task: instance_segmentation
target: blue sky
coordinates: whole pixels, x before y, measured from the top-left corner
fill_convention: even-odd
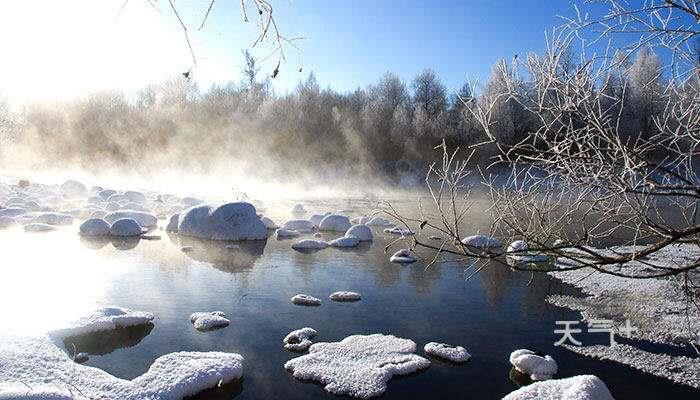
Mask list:
[[[556,15],[574,15],[573,5],[569,1],[535,0],[404,1],[374,0],[271,0],[281,32],[289,37],[302,36],[303,72],[299,74],[297,56],[290,48],[288,62],[282,66],[280,76],[272,82],[278,94],[291,90],[313,70],[322,86],[346,91],[375,82],[385,71],[393,71],[408,83],[422,68],[434,68],[451,90],[456,90],[470,77],[484,81],[496,59],[544,49],[544,31],[560,21]],[[39,0],[5,2],[0,18],[0,42],[3,46],[3,61],[0,65],[0,95],[14,99],[48,99],[81,96],[96,90],[115,89],[133,92],[146,85],[177,76],[191,67],[192,63],[181,29],[166,0],[156,1],[159,10],[154,10],[146,0],[129,0],[121,13],[122,0],[64,0],[57,2]],[[209,0],[174,0],[189,30],[198,61],[193,76],[205,91],[212,83],[241,79],[242,49],[251,46],[258,31],[254,23],[243,23],[238,0],[217,0],[205,28],[198,30]],[[263,72],[269,74],[277,63],[273,59],[263,65]],[[270,49],[262,46],[253,50],[260,58]]]

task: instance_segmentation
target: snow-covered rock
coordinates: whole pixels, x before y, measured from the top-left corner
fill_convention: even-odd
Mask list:
[[[305,239],[297,242],[292,245],[292,249],[297,250],[320,250],[329,247],[329,243],[324,241],[309,239]]]
[[[312,344],[311,339],[317,335],[317,331],[309,327],[305,327],[291,332],[283,339],[283,342],[285,349],[293,351],[304,351],[308,349]]]
[[[270,230],[279,228],[279,226],[271,219],[268,217],[264,216],[260,218],[265,227]]]
[[[502,400],[614,400],[610,392],[604,382],[594,375],[580,375],[574,377],[533,383],[523,387],[505,396]]]
[[[27,209],[16,207],[7,207],[9,208],[0,209],[0,217],[14,217],[12,218],[28,213]]]
[[[385,219],[380,217],[374,217],[365,223],[365,224],[369,226],[390,226],[393,224],[392,223]]]
[[[409,229],[400,228],[401,227],[395,227],[384,229],[384,232],[396,235],[406,236],[410,236],[414,234],[414,232]]]
[[[412,263],[418,260],[417,259],[410,249],[401,249],[394,254],[390,258],[390,262],[399,263]]]
[[[329,297],[332,301],[345,302],[352,302],[361,300],[361,296],[360,293],[349,291],[339,291],[332,293]]]
[[[154,317],[152,313],[140,311],[136,311],[125,308],[115,307],[105,307],[96,310],[89,314],[74,321],[67,327],[50,332],[50,336],[57,337],[61,339],[69,337],[83,335],[96,332],[102,332],[109,331],[120,328],[145,325],[153,321]]]
[[[105,189],[97,193],[97,196],[101,198],[103,201],[107,201],[112,195],[118,193],[114,190],[109,189]]]
[[[296,237],[300,235],[298,231],[280,228],[275,231],[275,235],[276,239],[283,239]]]
[[[293,373],[295,378],[320,382],[328,392],[338,395],[345,395],[365,399],[381,395],[386,390],[387,382],[395,375],[405,375],[428,367],[431,363],[426,359],[415,354],[416,345],[413,341],[388,335],[376,334],[372,335],[355,335],[347,337],[340,342],[320,343],[313,344],[309,349],[309,354],[292,359],[285,363],[285,368]]]
[[[330,241],[328,242],[331,247],[344,248],[354,247],[358,246],[360,242],[358,238],[354,236],[345,236]]]
[[[24,225],[24,231],[27,232],[47,232],[54,231],[57,229],[55,226],[46,224],[38,223],[28,223],[30,224]]]
[[[138,222],[133,219],[129,218],[122,218],[117,220],[110,226],[110,230],[109,232],[111,236],[122,237],[130,237],[139,236],[144,232]]]
[[[195,328],[200,331],[207,331],[222,328],[227,326],[231,323],[226,317],[225,313],[218,311],[214,311],[212,312],[198,312],[194,313],[190,316],[190,320],[193,324]]]
[[[43,213],[35,217],[33,222],[45,224],[50,225],[69,225],[73,223],[73,216],[67,214],[55,213]]]
[[[502,247],[502,242],[495,238],[484,235],[479,234],[466,237],[461,241],[463,244],[473,248],[483,249],[488,248],[495,248]]]
[[[291,213],[294,214],[303,214],[307,212],[307,211],[302,204],[297,204],[292,208]]]
[[[318,298],[305,294],[297,294],[291,298],[291,302],[296,305],[315,306],[321,305],[321,300]]]
[[[120,211],[115,211],[107,213],[104,218],[108,223],[112,224],[116,221],[120,219],[131,219],[137,222],[140,226],[144,228],[149,228],[157,226],[157,217],[152,214],[144,212],[129,210],[124,210]]]
[[[179,219],[180,215],[176,213],[176,214],[171,215],[165,229],[168,232],[176,232],[178,231]]]
[[[0,216],[0,229],[4,229],[17,225],[17,222],[13,218],[6,216]]]
[[[67,197],[85,197],[88,193],[86,186],[79,182],[74,180],[68,180],[62,184],[59,188],[61,194]]]
[[[257,215],[255,209],[251,204],[242,202],[228,203],[215,208],[208,205],[202,205],[190,208],[179,218],[178,232],[183,235],[215,240],[228,240],[232,241],[253,240],[262,240],[267,239],[268,232],[265,226]]]
[[[533,351],[525,349],[520,349],[512,352],[509,359],[510,363],[519,371],[530,376],[531,380],[544,380],[551,379],[552,376],[557,373],[558,367],[554,359],[550,355],[541,356],[537,355]]]
[[[313,214],[309,219],[313,224],[317,229],[324,217],[325,217],[331,213],[326,213],[324,214]]]
[[[0,398],[7,399],[44,400],[85,399],[116,399],[123,400],[166,399],[179,400],[199,393],[206,389],[241,378],[243,371],[243,358],[237,354],[217,352],[179,352],[167,354],[157,358],[144,374],[131,380],[117,378],[98,368],[77,364],[47,336],[27,337],[6,336],[0,338],[0,382]],[[3,397],[16,394],[20,397]]]
[[[331,214],[324,217],[321,221],[318,226],[320,231],[324,231],[345,232],[352,226],[347,216],[335,214]]]
[[[462,363],[467,361],[472,357],[463,346],[453,346],[445,343],[429,342],[424,347],[425,352],[430,355],[457,363]]]
[[[356,237],[360,241],[373,241],[373,234],[370,227],[366,225],[362,224],[358,224],[354,225],[347,230],[345,234],[346,237]]]
[[[147,201],[146,197],[143,193],[136,191],[128,191],[124,192],[124,196],[126,196],[130,202],[142,204],[145,204]]]
[[[96,218],[92,218],[85,221],[80,225],[79,229],[79,233],[81,236],[92,237],[108,236],[110,233],[110,224],[105,221],[106,220]]]
[[[296,231],[300,233],[310,233],[314,231],[315,227],[311,221],[302,219],[291,220],[286,222],[282,225],[281,229],[290,230]]]
[[[521,240],[516,240],[508,245],[507,250],[507,252],[511,253],[520,252],[524,252],[528,250],[528,245],[525,241]]]
[[[198,205],[202,204],[203,202],[202,200],[192,197],[185,197],[180,200],[180,205],[184,207],[185,208],[189,208]]]

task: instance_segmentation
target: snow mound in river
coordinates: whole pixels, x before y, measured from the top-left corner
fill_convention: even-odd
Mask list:
[[[320,250],[329,247],[329,243],[328,242],[310,239],[304,239],[292,245],[293,250]]]
[[[293,351],[304,351],[310,347],[312,343],[309,339],[310,339],[317,335],[317,331],[309,327],[305,327],[291,332],[283,339],[283,342],[285,349]]]
[[[105,220],[97,218],[92,218],[85,221],[80,225],[79,232],[81,236],[92,237],[105,236],[109,235],[110,231],[110,226]]]
[[[550,355],[541,356],[534,353],[533,351],[525,349],[520,349],[512,352],[509,359],[510,363],[519,371],[530,376],[531,380],[544,380],[551,379],[552,376],[557,373],[558,367],[554,359]]]
[[[105,307],[95,310],[90,314],[79,319],[71,323],[68,327],[50,332],[51,336],[57,337],[62,339],[68,337],[82,335],[95,332],[100,332],[113,330],[119,328],[149,324],[155,318],[152,313],[140,311],[134,311],[126,308],[114,307]]]
[[[489,248],[497,248],[502,246],[502,242],[495,238],[484,235],[479,234],[466,237],[460,241],[465,245],[474,248],[480,249]]]
[[[130,218],[123,218],[115,221],[112,224],[109,232],[111,236],[122,237],[130,237],[139,236],[143,233],[141,227],[138,222]]]
[[[412,253],[411,249],[401,249],[394,254],[390,258],[390,262],[399,263],[412,263],[418,260]]]
[[[324,217],[321,221],[318,226],[320,231],[326,231],[345,232],[352,226],[347,216],[335,214],[331,214]]]
[[[366,225],[362,224],[358,224],[354,225],[347,230],[345,234],[346,237],[356,237],[360,241],[373,241],[373,234],[370,227]]]
[[[388,381],[395,375],[405,375],[427,367],[431,364],[428,360],[415,354],[416,345],[413,341],[389,335],[375,334],[371,335],[355,335],[347,337],[340,342],[320,343],[313,344],[309,349],[309,354],[292,359],[285,363],[285,368],[293,373],[295,378],[320,382],[328,392],[338,395],[345,395],[365,399],[381,395],[386,389]]]
[[[297,294],[291,298],[292,303],[298,305],[312,306],[316,306],[321,305],[321,300],[315,297],[305,294]]]
[[[33,337],[0,337],[0,382],[0,399],[46,399],[57,400],[83,398],[132,400],[155,399],[164,399],[179,400],[220,384],[242,377],[243,367],[243,358],[237,354],[217,352],[179,352],[167,354],[156,359],[146,373],[132,380],[119,379],[98,368],[77,364],[47,336]],[[8,393],[21,393],[21,397],[3,397]],[[48,397],[40,397],[44,393]],[[82,394],[76,397],[78,391]]]
[[[568,378],[533,383],[527,386],[521,388],[505,396],[502,400],[613,400],[612,396],[604,382],[594,375],[581,375]]]
[[[130,210],[123,210],[121,211],[114,211],[107,214],[104,216],[105,221],[111,224],[120,219],[125,219],[123,218],[131,219],[137,222],[141,227],[146,228],[155,227],[157,224],[157,218],[155,215],[145,212]]]
[[[179,219],[178,232],[183,235],[215,240],[229,240],[233,241],[254,240],[267,240],[268,230],[258,216],[253,205],[243,202],[228,203],[215,208],[209,205],[202,205],[191,208],[182,214]]]
[[[226,317],[225,313],[218,311],[214,311],[212,312],[198,312],[194,313],[190,316],[190,320],[193,324],[196,329],[200,331],[207,331],[225,327],[229,325],[230,321]]]
[[[349,302],[358,301],[362,299],[360,293],[349,291],[339,291],[332,293],[329,297],[331,300],[341,302]]]
[[[427,354],[444,359],[457,363],[462,363],[467,361],[472,357],[463,346],[454,346],[443,343],[431,342],[424,345],[424,350]]]

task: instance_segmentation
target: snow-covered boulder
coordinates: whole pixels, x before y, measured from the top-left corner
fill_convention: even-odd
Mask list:
[[[504,246],[501,241],[495,238],[484,235],[479,234],[466,237],[461,241],[463,244],[473,248],[483,249],[488,248],[496,248]]]
[[[47,232],[54,231],[57,229],[55,226],[46,224],[38,223],[28,223],[30,224],[24,225],[24,231],[27,232]]]
[[[176,214],[171,215],[165,229],[168,232],[176,232],[178,231],[179,219],[180,215],[176,213]]]
[[[427,354],[456,363],[462,363],[467,361],[472,357],[463,346],[454,346],[443,343],[431,342],[424,345],[424,350]]]
[[[345,232],[352,226],[347,216],[335,214],[331,214],[324,217],[321,221],[318,226],[320,231],[324,231]]]
[[[279,227],[273,220],[268,217],[263,216],[263,217],[260,218],[266,228],[271,230],[279,228]]]
[[[107,201],[110,197],[111,196],[117,193],[115,190],[107,189],[105,189],[97,193],[97,196],[101,198],[103,201]]]
[[[296,230],[291,230],[280,228],[275,231],[275,236],[277,240],[282,239],[291,238],[299,236],[299,232],[295,231]]]
[[[294,214],[303,214],[307,212],[307,211],[302,204],[297,204],[292,208],[291,213]]]
[[[417,259],[410,249],[401,249],[394,254],[390,258],[390,262],[399,263],[412,263],[418,260]]]
[[[505,396],[502,400],[614,400],[612,395],[604,382],[594,375],[580,375],[568,378],[538,382],[525,386]]]
[[[145,204],[147,201],[146,197],[143,193],[136,191],[127,191],[123,193],[129,200],[129,201],[134,203]]]
[[[511,253],[520,252],[524,252],[528,250],[528,243],[522,240],[516,240],[509,244],[507,248],[507,252]]]
[[[17,225],[17,222],[12,218],[7,216],[4,216],[0,217],[0,229],[5,229]]]
[[[385,219],[380,217],[374,217],[370,219],[364,223],[369,226],[390,226],[393,224],[392,223]]]
[[[310,233],[314,231],[315,227],[311,221],[302,219],[291,220],[286,222],[282,225],[281,229],[290,230],[296,231],[300,233]]]
[[[292,249],[297,250],[320,250],[329,247],[329,243],[324,241],[309,239],[304,239],[292,245]]]
[[[129,218],[122,218],[115,221],[111,224],[109,232],[111,236],[122,237],[129,237],[140,236],[143,232],[142,228],[136,220]]]
[[[415,354],[416,345],[413,341],[388,335],[376,334],[372,335],[355,335],[347,337],[340,342],[320,343],[313,344],[309,349],[309,354],[292,359],[285,363],[285,369],[292,372],[295,378],[320,382],[328,392],[338,395],[344,395],[365,399],[381,395],[386,389],[388,381],[395,375],[405,375],[428,367],[431,363],[426,359]]]
[[[242,202],[228,203],[215,208],[208,205],[202,205],[190,208],[181,215],[179,219],[178,231],[181,235],[198,237],[204,239],[237,241],[248,240],[262,240],[267,239],[268,232],[265,226],[256,214],[256,210],[251,204]]]
[[[68,180],[62,184],[59,188],[59,192],[64,196],[69,197],[82,197],[87,196],[88,192],[86,186],[79,182],[74,180]]]
[[[135,221],[143,228],[151,228],[157,226],[157,217],[152,214],[144,212],[129,210],[124,210],[120,211],[115,211],[107,213],[104,218],[108,223],[112,224],[116,221],[120,219],[131,219]]]
[[[284,348],[288,350],[301,352],[302,351],[306,351],[312,344],[311,339],[317,335],[317,331],[309,327],[305,327],[291,332],[283,339]]]
[[[9,208],[0,209],[0,217],[14,217],[12,218],[28,213],[27,209],[16,207],[7,207]]]
[[[191,197],[185,197],[180,200],[180,205],[184,207],[185,208],[189,208],[203,203],[203,201],[197,198]]]
[[[67,327],[50,332],[51,336],[63,339],[69,337],[83,335],[96,332],[102,332],[111,331],[120,328],[145,325],[153,321],[154,315],[148,312],[138,311],[131,310],[127,308],[113,307],[105,307],[97,309],[91,313],[74,321]]]
[[[321,305],[321,299],[305,294],[297,294],[291,298],[291,302],[296,305],[312,306],[316,306]]]
[[[191,322],[197,330],[202,331],[208,331],[225,327],[229,325],[230,321],[226,317],[225,313],[221,311],[215,311],[211,312],[199,312],[193,313],[190,317]]]
[[[360,242],[358,238],[353,236],[345,236],[330,241],[328,242],[331,247],[343,248],[347,248],[354,247],[358,246]]]
[[[122,210],[128,210],[149,213],[151,212],[150,208],[149,208],[142,204],[133,202],[130,202],[120,206],[121,211]]]
[[[108,236],[110,233],[110,224],[105,221],[106,220],[96,218],[92,218],[85,221],[80,225],[79,232],[80,236],[91,237],[95,237]]]
[[[314,214],[309,218],[309,222],[310,220],[314,226],[318,228],[318,227],[323,219],[325,217],[329,215],[330,215],[330,213],[326,213],[324,214]]]
[[[550,355],[541,356],[530,350],[524,349],[520,349],[512,352],[510,356],[509,360],[515,369],[527,375],[529,375],[532,380],[544,380],[551,379],[552,376],[557,373],[558,367],[554,359]]]
[[[339,291],[332,293],[329,297],[332,301],[343,302],[352,302],[361,300],[361,296],[360,293],[349,291]]]
[[[356,237],[360,241],[373,241],[373,234],[370,227],[366,225],[362,224],[358,224],[351,227],[346,231],[345,236],[348,237]]]
[[[43,213],[35,217],[33,222],[51,225],[71,225],[73,222],[73,216],[67,214],[55,213]]]

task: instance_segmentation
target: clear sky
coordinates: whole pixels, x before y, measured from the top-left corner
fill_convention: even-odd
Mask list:
[[[423,68],[430,67],[437,71],[450,89],[456,90],[468,77],[486,79],[493,63],[500,57],[511,59],[513,55],[543,50],[545,29],[560,22],[556,15],[575,13],[571,2],[550,0],[446,0],[440,1],[336,0],[271,1],[281,31],[288,37],[302,36],[303,73],[298,72],[299,59],[292,49],[288,49],[288,60],[273,83],[278,93],[290,90],[312,70],[322,85],[345,91],[374,82],[386,71],[392,71],[408,82]],[[0,94],[14,98],[63,98],[83,94],[91,90],[113,88],[130,90],[174,76],[190,68],[191,61],[183,35],[166,0],[154,1],[160,11],[154,10],[146,0],[129,0],[120,14],[121,0],[8,0],[0,14],[0,36],[2,55],[0,66]],[[209,0],[176,0],[175,4],[189,28],[198,63],[192,74],[204,90],[214,82],[240,79],[241,50],[251,45],[257,33],[255,23],[243,23],[238,0],[217,0],[207,23],[201,32],[198,28]],[[276,62],[272,60],[263,64],[263,73],[270,73]],[[254,55],[260,57],[267,53],[269,47],[254,48]]]

